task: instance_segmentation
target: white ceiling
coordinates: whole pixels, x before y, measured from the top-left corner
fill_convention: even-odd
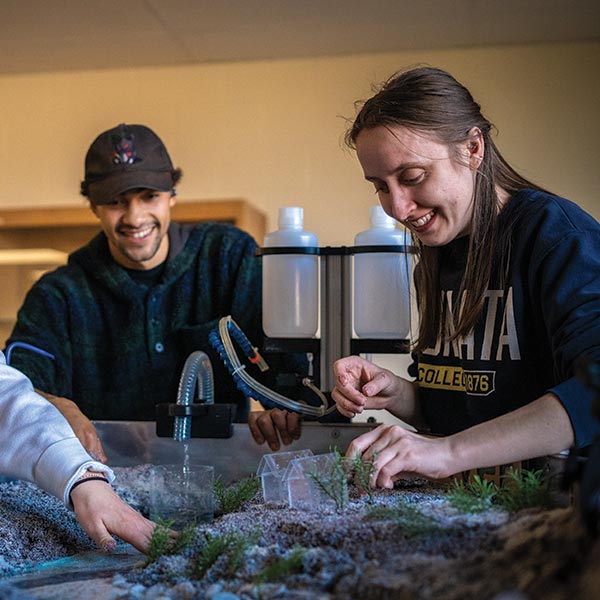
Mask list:
[[[596,0],[0,0],[0,74],[86,69],[114,68],[307,57],[375,52],[549,42],[587,41],[600,39],[600,2]]]

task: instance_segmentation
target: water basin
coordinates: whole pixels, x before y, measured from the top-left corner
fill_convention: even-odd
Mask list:
[[[247,424],[238,423],[234,424],[232,437],[227,439],[193,438],[186,442],[178,442],[171,439],[155,436],[155,422],[111,421],[95,421],[95,425],[107,456],[109,465],[116,467],[129,467],[144,464],[166,464],[182,462],[187,450],[190,460],[211,465],[215,468],[215,477],[221,476],[225,481],[233,481],[255,474],[262,457],[273,452],[266,444],[258,445],[254,442]],[[343,453],[354,438],[372,429],[374,424],[361,423],[357,424],[335,424],[303,423],[301,439],[281,448],[282,452],[310,449],[315,454],[327,454],[335,447]]]
[[[155,435],[155,422],[97,421],[95,425],[111,467],[135,467],[140,465],[182,463],[186,452],[190,460],[212,465],[216,476],[229,483],[254,474],[264,454],[272,454],[272,450],[265,444],[260,446],[255,443],[246,424],[235,424],[232,438],[225,439],[194,438],[186,442],[178,442],[168,438],[160,438]],[[112,600],[123,596],[124,591],[114,584],[114,576],[131,570],[135,564],[143,560],[143,555],[127,544],[120,543],[115,554],[107,555],[99,551],[87,551],[71,556],[39,564],[23,573],[0,579],[0,585],[10,585],[17,593],[22,592],[24,598],[55,600],[67,598],[88,598],[93,596],[95,600]],[[315,454],[325,454],[335,447],[342,453],[354,438],[372,428],[372,424],[332,424],[304,423],[301,439],[281,448],[281,452],[309,449]]]

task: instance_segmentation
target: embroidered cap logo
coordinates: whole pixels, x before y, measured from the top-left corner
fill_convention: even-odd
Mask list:
[[[134,141],[134,135],[130,132],[112,136],[113,149],[112,156],[112,162],[115,164],[133,164],[141,161],[142,159],[137,156]]]

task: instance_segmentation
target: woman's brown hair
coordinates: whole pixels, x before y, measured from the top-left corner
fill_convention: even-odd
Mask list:
[[[505,160],[493,142],[491,133],[494,126],[482,115],[480,105],[476,103],[468,89],[441,68],[420,67],[396,74],[386,81],[375,95],[364,103],[344,139],[348,146],[354,148],[359,134],[364,129],[399,126],[434,136],[452,149],[466,141],[474,127],[481,132],[485,150],[483,160],[476,173],[468,257],[458,296],[462,300],[454,306],[454,327],[449,331],[441,332],[442,294],[439,278],[439,248],[426,246],[414,238],[418,260],[418,275],[415,280],[419,302],[419,332],[415,347],[418,352],[435,345],[440,336],[453,340],[465,337],[471,332],[481,314],[485,293],[495,272],[499,274],[502,284],[509,257],[511,228],[508,224],[500,230],[497,219],[500,208],[497,186],[511,194],[522,188],[540,189],[516,172]]]

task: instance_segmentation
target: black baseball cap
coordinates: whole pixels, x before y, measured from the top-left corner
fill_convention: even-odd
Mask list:
[[[92,204],[104,204],[130,189],[139,188],[167,191],[173,187],[174,168],[166,148],[161,139],[149,128],[143,125],[121,124],[100,134],[91,145],[85,157],[85,178],[81,185],[81,191],[84,196],[88,196]]]

